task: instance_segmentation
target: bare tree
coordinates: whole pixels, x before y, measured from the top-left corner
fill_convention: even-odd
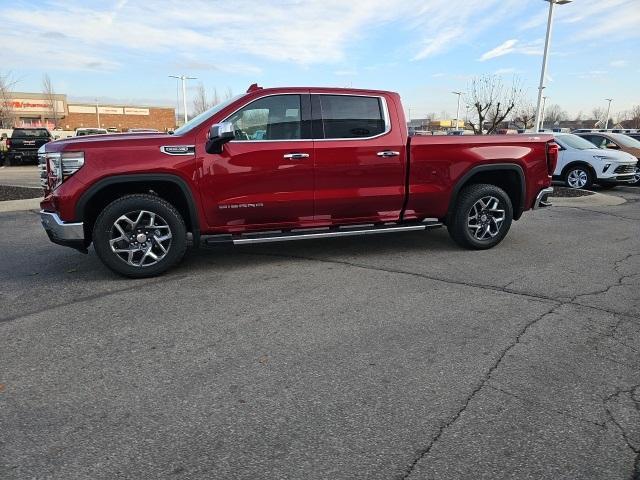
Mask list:
[[[528,129],[533,128],[535,122],[536,110],[535,106],[529,102],[523,104],[514,111],[513,121],[519,128],[524,129]]]
[[[212,106],[218,105],[220,102],[220,98],[217,91],[217,88],[214,87],[213,91],[213,95]]]
[[[54,125],[54,128],[58,128],[58,116],[57,101],[55,92],[50,78],[48,74],[44,74],[42,80],[42,85],[43,93],[47,102],[50,106],[51,114]]]
[[[595,107],[592,111],[592,115],[594,119],[596,122],[595,126],[604,126],[605,122],[604,117],[606,117],[606,111],[601,107]]]
[[[640,128],[640,105],[636,105],[631,108],[630,112],[629,119],[631,126],[630,128]]]
[[[204,86],[202,82],[200,82],[197,87],[195,97],[193,101],[193,115],[196,116],[208,110],[211,106],[207,98],[206,92]]]
[[[475,134],[480,135],[494,133],[500,125],[517,106],[521,100],[523,92],[518,79],[514,78],[511,86],[507,87],[503,84],[501,78],[495,75],[485,75],[472,79],[467,97],[469,106],[473,109],[473,117],[468,120]]]
[[[565,111],[557,104],[552,104],[545,108],[544,121],[553,124],[563,121],[568,119],[568,115],[566,111]]]
[[[0,73],[0,128],[12,128],[15,120],[13,110],[10,103],[12,99],[11,93],[14,89],[16,81],[10,71],[4,74]]]
[[[224,100],[227,100],[232,98],[233,96],[233,92],[231,88],[232,87],[227,87],[224,94]]]

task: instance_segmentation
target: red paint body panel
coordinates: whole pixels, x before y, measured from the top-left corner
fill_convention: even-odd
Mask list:
[[[477,166],[501,163],[515,164],[521,167],[525,175],[525,210],[530,209],[539,191],[549,186],[551,182],[546,163],[546,142],[552,139],[552,136],[528,135],[497,135],[493,136],[442,136],[412,137],[410,144],[411,171],[409,181],[407,216],[419,218],[429,217],[445,218],[449,207],[454,187],[468,171]]]
[[[85,164],[80,170],[47,195],[41,204],[44,209],[58,212],[63,221],[79,220],[76,207],[83,194],[102,179],[135,174],[169,174],[181,178],[192,192],[201,233],[237,233],[245,231],[347,224],[362,222],[383,222],[445,217],[457,182],[475,166],[496,163],[515,163],[523,169],[526,181],[526,210],[531,208],[538,192],[550,184],[545,147],[551,136],[540,135],[462,136],[407,137],[406,122],[398,94],[386,91],[303,87],[252,90],[184,135],[130,134],[88,136],[56,141],[47,144],[47,152],[85,151]],[[315,93],[365,95],[384,97],[392,130],[373,139],[333,140],[233,141],[225,145],[222,154],[206,154],[205,143],[210,126],[223,120],[243,106],[260,97],[284,93]],[[180,156],[169,155],[161,151],[161,146],[194,146],[194,154]],[[299,162],[283,159],[286,153],[308,153],[309,157]],[[399,156],[381,157],[376,153],[388,150],[397,151]],[[406,204],[405,216],[399,218]]]

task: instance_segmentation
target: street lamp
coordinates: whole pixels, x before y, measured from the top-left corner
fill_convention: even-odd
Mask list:
[[[543,99],[542,107],[541,112],[541,130],[544,130],[544,122],[545,116],[544,118],[545,112],[544,114],[546,104],[546,100],[550,97],[544,96]]]
[[[609,116],[610,114],[611,103],[613,99],[609,99],[611,98],[604,100],[608,101],[608,106],[607,110],[605,126],[605,130],[608,129]]]
[[[186,80],[196,79],[198,77],[189,77],[184,75],[176,76],[172,75],[169,75],[170,78],[174,78],[178,79],[182,81],[182,87],[184,115],[184,123],[187,123],[188,119],[187,112],[186,89]]]
[[[455,131],[459,130],[459,125],[460,105],[460,101],[462,93],[463,92],[458,92],[452,91],[453,94],[458,96],[457,103],[456,123]]]
[[[538,132],[540,128],[541,118],[541,107],[544,84],[546,72],[548,53],[550,45],[554,7],[556,4],[561,5],[571,3],[572,0],[543,0],[549,2],[549,11],[546,34],[543,58],[538,94],[535,125],[535,131]]]

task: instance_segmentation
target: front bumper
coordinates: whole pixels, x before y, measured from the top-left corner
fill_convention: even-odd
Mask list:
[[[536,197],[533,207],[533,209],[537,209],[551,206],[552,205],[550,201],[548,201],[548,196],[552,194],[554,190],[553,187],[548,187],[541,190]]]
[[[52,212],[43,211],[40,212],[41,222],[49,238],[53,243],[74,248],[86,253],[86,247],[83,222],[63,222],[57,214]]]

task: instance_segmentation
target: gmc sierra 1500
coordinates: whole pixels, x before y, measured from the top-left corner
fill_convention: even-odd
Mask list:
[[[240,244],[422,230],[445,224],[454,240],[465,248],[482,249],[493,247],[505,237],[512,223],[527,210],[546,205],[559,148],[548,135],[409,137],[399,95],[388,91],[323,88],[262,88],[252,85],[246,93],[229,100],[192,119],[172,134],[122,134],[80,137],[56,141],[39,148],[39,158],[45,197],[41,204],[42,223],[52,242],[74,247],[86,253],[91,242],[104,265],[125,276],[138,277],[157,275],[182,260],[189,234],[194,246],[222,242]]]

